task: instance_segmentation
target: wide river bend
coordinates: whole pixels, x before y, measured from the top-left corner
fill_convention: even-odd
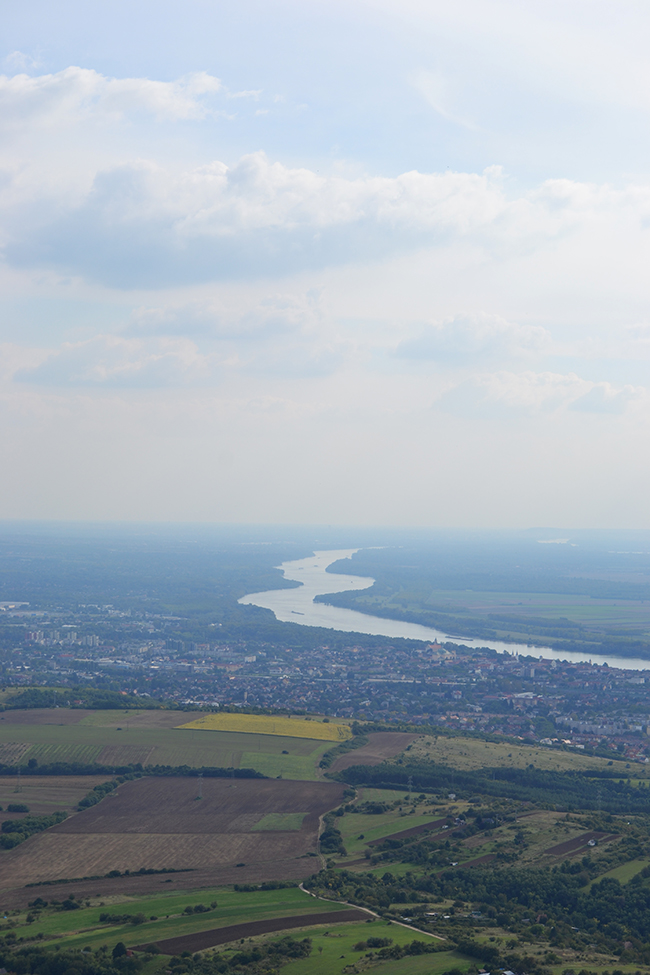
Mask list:
[[[632,670],[650,670],[650,660],[592,655],[492,640],[467,638],[460,634],[448,634],[430,627],[369,615],[352,610],[313,602],[316,595],[369,588],[376,581],[372,578],[326,572],[327,567],[337,561],[350,558],[358,549],[319,551],[309,558],[284,562],[280,566],[286,579],[301,583],[300,587],[249,594],[240,599],[238,603],[270,609],[279,621],[356,633],[433,642],[456,642],[471,647],[488,647],[502,653],[519,654],[575,662],[588,662]]]

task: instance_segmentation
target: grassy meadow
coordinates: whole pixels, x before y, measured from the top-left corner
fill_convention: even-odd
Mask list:
[[[463,771],[500,767],[524,768],[531,764],[537,768],[555,771],[582,770],[597,770],[607,767],[609,759],[582,754],[578,751],[564,751],[546,746],[521,745],[511,742],[487,742],[477,738],[422,736],[405,749],[410,758],[425,759]],[[639,775],[640,765],[634,765],[635,776]],[[625,764],[620,762],[620,766],[623,772]]]
[[[308,959],[291,962],[282,969],[282,975],[338,975],[343,969],[364,959],[365,951],[354,951],[354,946],[370,937],[391,938],[395,944],[404,945],[416,939],[427,942],[432,940],[431,936],[398,924],[377,919],[369,923],[347,923],[331,930],[321,927],[301,932],[300,937],[311,937],[313,944],[312,953]],[[410,956],[397,960],[388,960],[378,963],[377,970],[382,975],[435,975],[451,968],[458,968],[465,972],[472,962],[456,952],[450,951],[420,956]]]

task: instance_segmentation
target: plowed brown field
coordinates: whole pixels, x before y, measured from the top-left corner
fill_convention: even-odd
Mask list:
[[[345,922],[360,922],[368,920],[369,914],[360,909],[342,909],[323,912],[249,922],[154,942],[164,954],[175,955],[185,951],[195,952],[246,938],[250,938],[264,934],[291,929],[328,925]],[[133,950],[144,950],[147,945],[139,945]]]
[[[417,734],[396,732],[377,732],[368,735],[368,744],[340,756],[331,766],[331,771],[340,771],[355,765],[374,765],[379,764],[387,758],[391,758],[403,751],[412,741],[421,736]]]
[[[614,839],[618,838],[618,834],[610,834],[594,831],[590,831],[572,839],[568,840],[549,848],[544,851],[547,854],[555,856],[570,855],[588,846],[589,841],[593,840],[600,843],[608,842]]]
[[[127,782],[99,804],[34,837],[13,850],[0,854],[0,890],[6,891],[31,882],[104,875],[110,871],[173,868],[178,870],[191,869],[193,886],[224,883],[234,868],[247,874],[246,880],[271,875],[276,879],[306,875],[313,869],[313,860],[296,861],[316,851],[319,816],[341,802],[343,786],[337,783],[252,779],[202,779],[202,799],[197,798],[200,781],[194,777],[150,778]],[[304,813],[300,830],[251,830],[269,813]],[[163,878],[152,875],[149,883],[157,889]],[[103,881],[92,882],[98,891]]]

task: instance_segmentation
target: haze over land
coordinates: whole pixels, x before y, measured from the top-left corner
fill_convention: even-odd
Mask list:
[[[649,310],[648,305],[648,8],[638,3],[612,3],[409,2],[181,4],[36,2],[3,11],[2,144],[2,401],[2,517],[509,526],[647,527]]]

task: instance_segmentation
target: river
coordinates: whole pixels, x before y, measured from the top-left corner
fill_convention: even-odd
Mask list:
[[[326,572],[327,567],[337,561],[350,558],[358,549],[319,551],[309,558],[284,562],[280,566],[286,579],[302,583],[296,588],[273,590],[246,595],[238,603],[270,609],[279,621],[363,634],[419,640],[429,642],[453,642],[476,648],[487,647],[502,653],[517,654],[574,662],[590,662],[630,670],[650,670],[650,660],[599,656],[494,640],[468,638],[460,634],[452,635],[430,627],[370,615],[313,601],[316,595],[366,589],[374,584],[373,578]]]

